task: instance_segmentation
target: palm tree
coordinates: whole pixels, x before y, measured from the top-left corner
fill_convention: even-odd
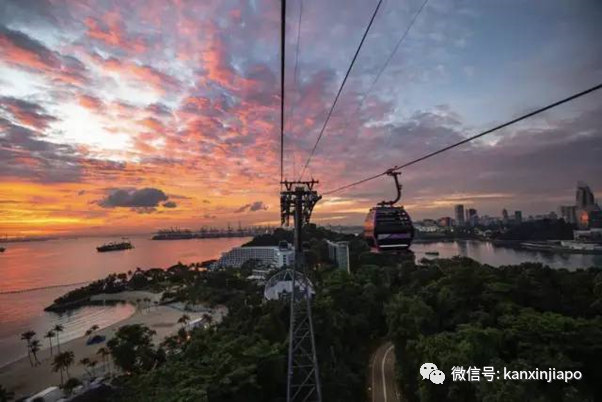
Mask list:
[[[64,331],[64,326],[60,324],[57,324],[53,329],[54,333],[55,332],[57,340],[57,343],[58,353],[61,353],[60,344],[59,333]]]
[[[74,360],[74,353],[71,351],[65,351],[67,352],[58,353],[54,358],[52,365],[52,372],[60,372],[61,382],[61,386],[63,386],[63,370],[66,371],[68,378],[70,378],[68,368],[73,364]]]
[[[87,358],[82,358],[79,362],[80,365],[84,366],[84,369],[90,378],[91,379],[92,379],[92,375],[88,370],[89,364],[90,366],[91,361],[90,359],[86,357]]]
[[[178,320],[177,322],[183,324],[182,327],[183,328],[185,328],[186,324],[190,321],[190,317],[186,314],[183,314]]]
[[[109,350],[105,347],[100,347],[102,348],[99,348],[96,354],[102,357],[103,364],[106,368],[108,366],[109,375],[110,373],[110,365],[107,358],[110,354]]]
[[[33,355],[36,365],[40,365],[41,364],[38,359],[37,356],[37,352],[41,351],[40,350],[40,341],[36,339],[33,339],[30,344],[31,355],[32,354]]]
[[[50,344],[51,356],[54,356],[53,351],[53,345],[52,340],[55,336],[55,332],[53,330],[49,330],[43,337],[48,339]]]
[[[91,360],[88,366],[89,366],[92,372],[93,377],[96,377],[95,372],[95,368],[98,362],[95,360]]]
[[[32,330],[29,330],[21,334],[21,340],[25,340],[27,343],[27,345],[28,357],[30,361],[30,364],[33,368],[33,362],[31,358],[31,342],[34,337],[35,337],[36,333]]]

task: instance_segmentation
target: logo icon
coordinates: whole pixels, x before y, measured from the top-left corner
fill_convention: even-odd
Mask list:
[[[442,384],[445,379],[445,375],[442,371],[438,370],[437,366],[432,363],[424,363],[420,368],[420,373],[423,379],[427,379],[431,380],[434,384]]]
[[[420,370],[420,374],[422,375],[423,380],[425,379],[429,379],[429,376],[431,372],[438,369],[436,365],[432,363],[425,363],[421,366]]]
[[[445,379],[445,375],[442,371],[438,370],[434,370],[430,373],[429,378],[434,384],[441,384],[443,383]]]

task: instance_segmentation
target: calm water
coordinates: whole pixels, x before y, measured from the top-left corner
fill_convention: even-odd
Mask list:
[[[97,253],[96,246],[118,239],[110,238],[85,238],[24,243],[8,243],[6,252],[0,254],[0,366],[26,355],[26,349],[19,335],[29,329],[35,330],[44,347],[49,347],[42,334],[58,323],[64,324],[65,330],[61,335],[61,342],[79,337],[94,324],[105,327],[126,318],[134,312],[134,308],[126,303],[115,306],[94,306],[82,308],[60,315],[43,311],[53,300],[78,286],[36,290],[19,293],[5,293],[9,292],[90,281],[106,277],[109,273],[120,273],[137,268],[168,267],[180,261],[184,263],[200,262],[220,257],[221,253],[246,242],[250,238],[212,239],[202,239],[174,241],[155,241],[142,236],[130,238],[135,248],[131,250],[105,253]]]
[[[457,241],[455,242],[448,242],[417,244],[413,244],[411,248],[414,252],[418,260],[426,256],[424,252],[431,251],[435,251],[439,252],[439,258],[449,258],[457,255],[469,257],[482,263],[493,266],[510,265],[519,264],[523,262],[539,262],[554,268],[565,268],[572,270],[579,268],[586,268],[594,266],[598,267],[602,267],[602,255],[564,254],[550,253],[501,247],[495,247],[491,243],[476,241]]]

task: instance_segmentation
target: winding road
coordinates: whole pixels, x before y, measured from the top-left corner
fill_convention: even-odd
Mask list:
[[[372,402],[400,402],[401,399],[397,389],[395,378],[395,358],[394,347],[392,343],[388,342],[379,347],[373,355],[371,363],[371,386]]]

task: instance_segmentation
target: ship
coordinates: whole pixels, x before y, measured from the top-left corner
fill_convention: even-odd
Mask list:
[[[3,253],[6,249],[4,247],[0,247],[0,253]]]
[[[101,246],[97,247],[97,251],[100,252],[118,251],[131,249],[134,247],[133,246],[130,241],[126,240],[125,241],[117,242],[113,242],[107,243]]]

